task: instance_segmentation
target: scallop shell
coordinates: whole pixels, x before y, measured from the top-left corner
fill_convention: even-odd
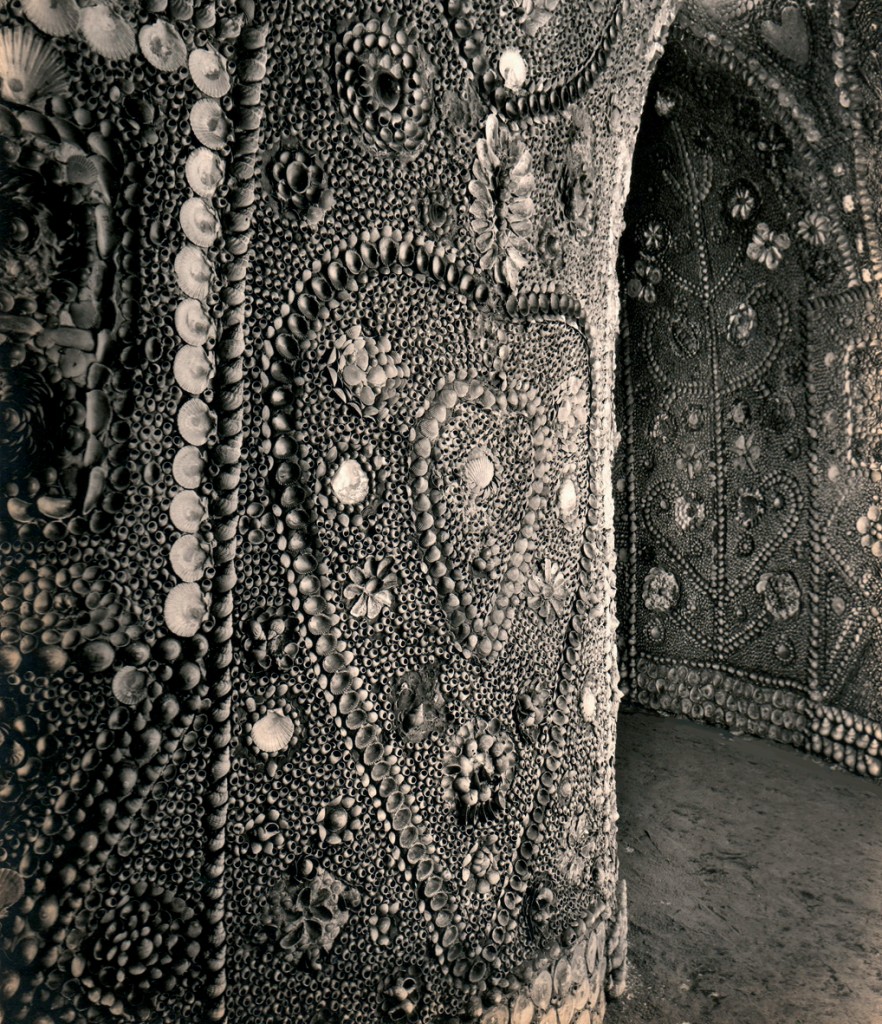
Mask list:
[[[214,425],[213,416],[208,406],[200,399],[195,398],[189,400],[182,405],[178,412],[177,423],[179,432],[187,443],[196,446],[200,446],[205,444]]]
[[[41,31],[52,36],[65,36],[70,34],[78,28],[80,20],[80,7],[72,0],[22,0],[22,10],[26,17]]]
[[[561,515],[565,518],[569,518],[575,514],[578,508],[579,500],[578,490],[575,483],[571,478],[567,477],[562,482],[558,495],[558,504]]]
[[[215,153],[204,147],[199,147],[191,152],[186,161],[185,172],[188,183],[195,193],[206,198],[212,198],[221,183],[225,172],[225,162]]]
[[[169,507],[169,517],[174,527],[183,533],[195,533],[206,519],[206,508],[203,499],[192,490],[183,490],[176,494]]]
[[[524,85],[527,75],[526,63],[519,50],[512,48],[506,48],[499,57],[498,67],[506,88],[513,90],[519,89]]]
[[[215,99],[203,99],[196,102],[191,110],[190,119],[191,128],[200,143],[212,150],[222,149],[226,144],[231,134],[231,126],[220,105]]]
[[[266,753],[277,753],[285,749],[291,741],[296,730],[294,722],[287,716],[280,712],[273,711],[267,713],[254,724],[251,729],[251,737],[257,748]]]
[[[197,536],[193,534],[187,534],[177,539],[172,546],[169,557],[172,567],[176,574],[183,582],[194,583],[203,577],[208,559],[208,552],[206,548]]]
[[[137,47],[135,34],[131,24],[102,4],[84,8],[80,11],[80,28],[88,46],[101,56],[112,60],[130,58],[136,51]]]
[[[229,90],[231,85],[229,76],[224,58],[213,50],[205,49],[196,49],[189,54],[189,67],[192,79],[198,88],[207,96],[217,98],[224,96]]]
[[[190,346],[201,346],[214,335],[214,326],[202,304],[197,300],[188,298],[180,302],[175,311],[175,327],[182,340]]]
[[[462,476],[465,483],[472,492],[477,494],[484,490],[493,480],[495,473],[495,466],[485,451],[476,448],[466,459],[462,467]]]
[[[201,452],[195,446],[188,446],[178,451],[173,462],[173,478],[179,486],[189,489],[194,490],[200,486],[205,474],[205,463]]]
[[[0,868],[0,912],[5,911],[23,897],[25,890],[24,879],[18,872],[8,868]]]
[[[72,155],[65,163],[66,176],[69,183],[73,184],[94,185],[98,180],[98,169],[94,160],[90,157],[82,155]]]
[[[204,253],[194,245],[185,245],[176,257],[174,267],[179,286],[184,293],[192,298],[200,300],[206,299],[209,293],[211,281],[212,267]]]
[[[220,234],[220,227],[216,213],[204,198],[194,197],[184,202],[179,215],[181,226],[185,235],[189,241],[202,248],[207,248],[213,244]]]
[[[185,43],[177,29],[168,22],[160,20],[153,24],[143,26],[138,33],[138,43],[143,54],[150,64],[164,72],[171,72],[183,66],[187,60],[187,51]]]
[[[0,98],[8,102],[28,105],[37,99],[68,94],[69,82],[62,57],[55,49],[52,43],[44,39],[27,26],[18,26],[0,31]]]
[[[189,394],[198,395],[205,391],[210,382],[212,366],[208,357],[202,348],[188,346],[179,350],[175,357],[173,370],[175,379],[179,386]]]
[[[180,583],[171,589],[166,598],[164,609],[164,618],[167,626],[175,636],[188,637],[195,636],[207,616],[208,610],[204,596],[196,583]]]
[[[345,459],[339,466],[331,478],[330,485],[334,494],[341,503],[351,505],[361,503],[367,496],[370,489],[370,479],[358,461],[354,459]]]
[[[140,669],[130,666],[126,666],[119,669],[114,676],[111,686],[112,692],[117,701],[125,705],[134,706],[146,697],[148,680],[147,673]]]

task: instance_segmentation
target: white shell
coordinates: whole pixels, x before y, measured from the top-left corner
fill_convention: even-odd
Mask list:
[[[202,454],[197,447],[188,446],[178,451],[173,462],[173,476],[176,482],[182,487],[194,490],[199,487],[203,480],[205,472],[205,464]]]
[[[140,669],[130,666],[126,666],[117,671],[112,682],[112,692],[114,696],[120,703],[132,706],[138,704],[147,694],[147,684],[148,680],[147,673]]]
[[[8,868],[0,868],[0,912],[4,911],[16,903],[23,897],[25,890],[24,879],[20,873]]]
[[[212,267],[204,253],[194,245],[185,245],[176,257],[174,267],[179,286],[184,293],[194,299],[203,300],[208,297],[211,281]]]
[[[477,494],[484,490],[493,480],[495,473],[494,464],[485,451],[476,448],[466,459],[461,470],[464,481],[471,491]]]
[[[80,19],[80,9],[74,0],[22,0],[22,10],[26,17],[40,30],[51,36],[67,36],[78,28]]]
[[[221,183],[225,172],[225,163],[223,159],[205,147],[199,147],[191,152],[186,161],[185,172],[188,183],[195,193],[206,198],[211,198]]]
[[[214,326],[202,304],[197,299],[185,299],[180,302],[175,311],[175,327],[181,339],[189,345],[196,346],[201,346],[214,335]]]
[[[575,514],[578,508],[579,500],[578,490],[575,483],[571,478],[567,477],[562,481],[558,495],[558,504],[561,515],[565,518],[569,518]]]
[[[185,43],[177,29],[167,21],[158,21],[153,24],[144,26],[139,30],[138,40],[141,51],[150,64],[164,72],[171,72],[183,66],[187,59],[187,51]]]
[[[581,710],[584,721],[592,721],[595,716],[597,704],[596,697],[590,688],[590,684],[586,684],[581,697]]]
[[[361,503],[367,496],[370,489],[370,478],[356,459],[345,459],[338,467],[331,479],[330,483],[333,493],[341,503],[351,505]]]
[[[229,91],[231,83],[224,58],[213,50],[205,49],[196,49],[190,53],[188,62],[191,76],[197,87],[207,96],[214,98],[222,97]]]
[[[219,103],[214,99],[203,99],[196,102],[191,110],[190,119],[191,128],[200,143],[212,150],[222,149],[226,145],[231,133],[231,126]]]
[[[190,394],[198,395],[204,392],[209,385],[212,367],[208,357],[202,348],[188,346],[179,350],[175,357],[173,370],[175,379],[181,389]]]
[[[220,227],[216,213],[204,198],[194,197],[187,200],[182,206],[179,217],[182,229],[189,241],[200,247],[205,248],[211,246],[218,237],[220,232]]]
[[[503,79],[505,87],[512,90],[520,89],[524,85],[527,75],[527,70],[525,62],[520,52],[514,48],[507,48],[501,53],[498,64],[499,71]]]
[[[164,618],[167,626],[176,636],[189,637],[197,633],[205,619],[208,611],[204,597],[197,583],[181,583],[172,588],[166,598],[164,609]]]
[[[89,46],[99,55],[108,59],[125,59],[131,57],[137,50],[135,33],[131,25],[104,5],[101,4],[80,9],[80,29]]]
[[[206,519],[206,508],[203,499],[192,490],[183,490],[176,494],[169,507],[169,517],[174,527],[183,533],[195,533]]]
[[[254,724],[251,729],[251,737],[257,748],[266,753],[277,753],[285,749],[289,744],[295,733],[295,724],[288,716],[276,711],[267,713]]]
[[[193,534],[186,534],[176,540],[172,546],[169,557],[173,569],[178,577],[184,582],[195,583],[203,577],[208,559],[208,552],[206,548],[197,536]]]
[[[188,444],[200,446],[205,444],[214,425],[213,416],[208,406],[201,399],[195,398],[189,400],[182,405],[178,412],[177,422],[179,433]]]
[[[44,38],[26,24],[0,29],[0,99],[21,104],[28,104],[40,97],[66,95],[69,90],[69,82],[63,58],[52,42]]]

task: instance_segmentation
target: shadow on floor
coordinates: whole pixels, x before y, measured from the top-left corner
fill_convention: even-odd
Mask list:
[[[606,1024],[882,1024],[882,785],[821,763],[788,747],[685,721],[629,712],[620,716],[618,750],[619,849],[622,874],[629,884],[630,946],[629,991],[622,1001],[610,1005]]]

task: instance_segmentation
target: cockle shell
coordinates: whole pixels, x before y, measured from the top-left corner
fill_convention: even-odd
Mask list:
[[[203,457],[199,449],[193,446],[188,446],[178,451],[173,462],[173,476],[176,482],[182,487],[190,489],[195,489],[199,487],[204,477],[205,471],[205,465]]]
[[[252,740],[259,749],[266,753],[277,753],[285,749],[289,744],[295,733],[295,724],[289,717],[279,712],[273,711],[267,713],[252,726],[251,733]]]
[[[185,65],[187,58],[186,46],[178,30],[167,21],[159,21],[153,24],[144,26],[140,29],[138,40],[142,53],[149,63],[161,71],[171,72]]]
[[[187,244],[177,255],[174,266],[178,284],[182,291],[190,297],[199,300],[204,300],[208,296],[210,287],[212,270],[211,265],[203,252],[195,246]]]
[[[188,444],[200,446],[205,444],[214,425],[214,417],[208,406],[200,399],[193,398],[189,400],[182,405],[178,412],[177,423],[180,434]]]
[[[198,88],[208,97],[217,98],[224,96],[230,89],[230,79],[224,58],[213,50],[205,49],[196,49],[189,54],[189,67],[192,79]]]
[[[203,393],[210,383],[212,365],[203,348],[189,346],[179,350],[175,357],[173,369],[175,380],[182,389],[190,394],[197,395]]]
[[[184,582],[174,586],[167,596],[164,607],[164,618],[167,626],[176,636],[191,637],[197,633],[205,619],[208,611],[205,599],[197,583]]]
[[[64,95],[69,91],[69,83],[62,57],[54,48],[53,44],[39,36],[29,26],[18,26],[0,31],[0,98],[8,102],[23,104],[28,104],[39,98]]]
[[[114,676],[111,686],[113,695],[120,703],[131,706],[138,704],[147,694],[147,684],[148,680],[147,673],[142,670],[132,666],[126,666],[119,669]]]
[[[176,540],[172,546],[169,557],[172,567],[176,574],[183,582],[195,583],[203,577],[208,559],[208,550],[195,534],[186,534]]]
[[[203,99],[196,102],[191,110],[190,119],[191,127],[196,137],[201,144],[212,150],[222,149],[226,144],[231,133],[231,126],[219,103],[214,99]]]
[[[8,868],[0,868],[0,915],[16,903],[23,897],[25,890],[24,879],[20,873]]]
[[[135,34],[131,24],[102,4],[84,8],[80,11],[80,29],[89,46],[101,56],[111,60],[130,58],[136,51],[137,47]]]
[[[466,459],[461,470],[462,478],[472,493],[477,494],[483,491],[493,480],[495,473],[495,467],[488,455],[483,449],[475,449]]]
[[[192,490],[184,490],[176,494],[169,507],[169,517],[174,527],[184,533],[195,533],[204,521],[206,517],[206,509],[203,499]]]
[[[331,478],[330,482],[333,493],[341,503],[351,505],[361,503],[367,496],[370,489],[370,478],[356,459],[345,459],[338,467]]]
[[[180,222],[184,233],[189,241],[202,248],[208,248],[219,237],[220,227],[216,213],[203,197],[193,197],[184,203],[180,212]]]
[[[22,10],[26,17],[41,31],[52,36],[66,36],[75,31],[79,25],[80,19],[80,7],[72,0],[22,0]]]
[[[175,311],[175,327],[181,339],[189,345],[196,346],[201,346],[214,335],[214,327],[204,307],[198,300],[190,298],[181,301]]]
[[[195,193],[206,198],[212,198],[223,179],[225,171],[225,163],[221,157],[204,147],[199,147],[190,153],[186,161],[185,172],[188,183]]]

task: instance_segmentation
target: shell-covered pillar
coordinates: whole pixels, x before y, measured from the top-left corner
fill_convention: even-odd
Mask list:
[[[596,1024],[623,983],[626,918],[615,853],[614,724],[618,695],[613,638],[610,480],[612,356],[618,314],[615,263],[631,154],[648,77],[671,15],[670,3],[420,0],[370,8],[336,0],[205,2],[189,0],[12,0],[0,9],[0,135],[6,170],[0,183],[0,408],[2,412],[2,656],[0,896],[2,1021],[53,1024],[91,1022],[381,1024],[389,1021]]]

